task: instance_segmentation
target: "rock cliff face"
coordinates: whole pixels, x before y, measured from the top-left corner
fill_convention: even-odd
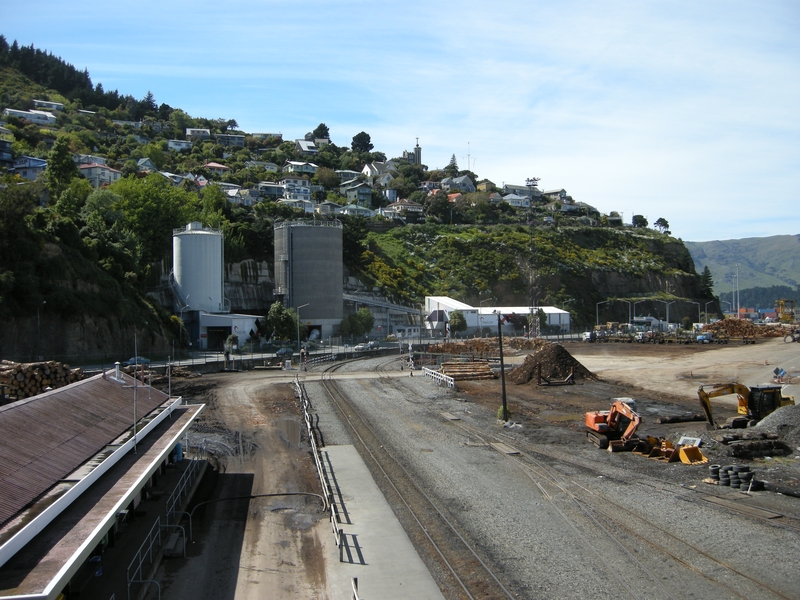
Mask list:
[[[252,259],[238,263],[226,264],[225,296],[229,300],[232,312],[242,312],[251,313],[255,311],[259,311],[266,315],[270,305],[274,302],[274,286],[272,276],[267,261],[257,262]]]

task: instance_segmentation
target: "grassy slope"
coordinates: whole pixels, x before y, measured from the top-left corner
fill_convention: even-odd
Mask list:
[[[710,268],[715,284],[714,289],[716,294],[731,291],[735,285],[736,264],[739,264],[739,289],[785,285],[794,287],[800,284],[800,235],[782,235],[762,238],[746,238],[742,239],[704,242],[684,242],[695,262],[698,273],[706,266]]]

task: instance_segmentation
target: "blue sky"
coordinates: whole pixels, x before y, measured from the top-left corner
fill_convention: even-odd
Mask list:
[[[800,3],[794,1],[753,2],[677,1],[650,2],[510,1],[493,3],[470,1],[399,2],[246,0],[109,3],[95,10],[74,2],[2,0],[0,34],[45,49],[90,72],[94,82],[141,99],[150,89],[158,102],[182,108],[193,116],[234,118],[245,132],[281,131],[286,139],[300,138],[322,121],[329,126],[334,143],[347,146],[356,133],[368,131],[376,148],[393,157],[413,148],[417,136],[429,168],[444,167],[454,153],[459,165],[497,183],[523,184],[527,177],[541,177],[541,189],[561,189],[607,213],[616,209],[628,223],[634,213],[669,221],[673,235],[691,241],[800,234]]]

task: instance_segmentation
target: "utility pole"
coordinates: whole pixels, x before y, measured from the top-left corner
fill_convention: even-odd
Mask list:
[[[509,419],[506,395],[506,393],[504,363],[502,337],[502,321],[500,312],[495,311],[497,315],[498,325],[499,350],[500,354],[501,385],[502,395],[502,420],[506,423]]]

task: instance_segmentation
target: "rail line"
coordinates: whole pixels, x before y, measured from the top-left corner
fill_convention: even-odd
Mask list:
[[[763,591],[767,591],[779,598],[790,600],[792,597],[745,573],[740,569],[725,562],[640,515],[634,514],[628,508],[601,493],[589,490],[543,463],[541,459],[535,457],[537,451],[529,451],[515,455],[504,455],[525,473],[546,499],[574,530],[575,526],[556,503],[553,496],[544,488],[549,485],[556,488],[611,540],[619,546],[668,597],[678,599],[684,595],[672,591],[634,555],[635,551],[616,531],[621,530],[715,585],[723,588],[733,596],[744,599],[754,597],[740,586],[725,583],[717,573],[713,576],[691,563],[685,556],[689,555],[707,561],[740,579],[736,582],[741,584],[743,579]],[[506,443],[509,441],[493,434],[488,434],[464,423],[451,421],[451,424],[482,441],[492,440]],[[653,540],[666,538],[680,549],[671,549]],[[637,597],[622,579],[618,579],[632,597]],[[573,486],[582,490],[586,493],[581,497],[572,490]],[[641,529],[649,529],[652,537],[642,533]],[[639,531],[633,528],[630,521],[635,521],[639,527]],[[625,514],[627,521],[619,516]],[[796,529],[790,525],[788,529]]]
[[[410,538],[436,568],[429,567],[448,597],[473,599],[516,598],[502,583],[473,546],[446,516],[433,500],[425,493],[406,469],[382,444],[372,427],[352,406],[347,398],[338,388],[331,376],[341,365],[332,365],[322,373],[321,384],[344,422],[350,427],[358,450],[372,472],[378,485],[387,488],[383,493],[394,497],[395,503],[405,509],[406,519],[401,519]],[[391,380],[381,368],[377,366],[374,371],[379,374],[381,380]]]

